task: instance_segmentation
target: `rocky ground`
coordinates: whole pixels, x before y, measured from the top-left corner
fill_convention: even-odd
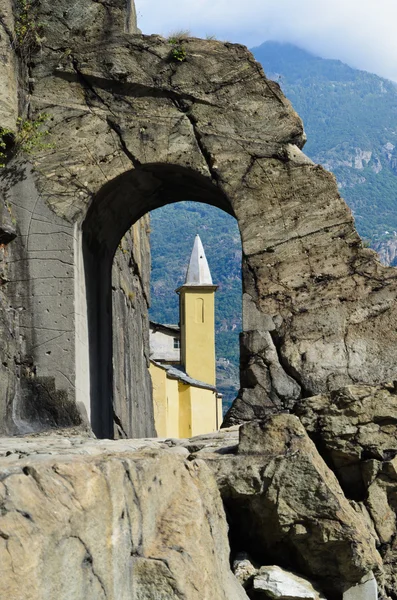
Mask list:
[[[17,600],[103,598],[227,600],[249,598],[353,600],[378,598],[395,599],[397,476],[397,408],[395,387],[353,386],[328,394],[304,400],[298,415],[280,414],[188,440],[162,439],[97,440],[80,430],[61,430],[56,434],[0,439],[0,551],[4,597]]]

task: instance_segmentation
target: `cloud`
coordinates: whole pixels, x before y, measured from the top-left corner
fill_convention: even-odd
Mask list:
[[[397,36],[395,32],[397,17],[397,0],[171,0],[136,0],[139,25],[144,33],[159,33],[166,36],[174,30],[189,29],[193,35],[203,37],[207,34],[213,34],[219,39],[243,43],[251,47],[268,40],[284,41],[296,44],[323,57],[340,59],[355,67],[367,70],[397,81]]]

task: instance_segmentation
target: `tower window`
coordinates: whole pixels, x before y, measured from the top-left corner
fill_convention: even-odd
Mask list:
[[[204,323],[204,300],[201,298],[197,298],[195,302],[195,322],[198,323]]]
[[[180,339],[178,338],[173,338],[173,345],[174,349],[180,349]]]

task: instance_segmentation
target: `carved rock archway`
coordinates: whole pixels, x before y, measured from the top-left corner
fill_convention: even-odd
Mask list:
[[[32,362],[27,374],[30,382],[53,377],[52,399],[71,415],[77,406],[101,415],[95,427],[100,434],[108,435],[104,401],[98,399],[98,392],[107,388],[88,370],[88,361],[99,348],[89,340],[87,317],[87,293],[106,303],[106,296],[92,286],[94,267],[86,267],[92,258],[103,257],[97,280],[109,278],[109,261],[122,234],[138,218],[154,207],[186,198],[209,202],[235,215],[240,229],[243,253],[243,328],[241,352],[241,392],[226,420],[229,424],[292,407],[301,397],[360,381],[375,383],[396,377],[396,271],[381,266],[372,251],[363,248],[348,207],[340,197],[334,177],[308,159],[301,151],[305,140],[302,123],[276,83],[267,80],[259,64],[244,47],[210,40],[184,39],[186,61],[173,62],[170,43],[162,37],[120,33],[115,26],[105,41],[96,21],[86,38],[79,35],[78,25],[55,29],[32,66],[31,79],[35,81],[30,100],[31,114],[47,113],[53,148],[35,156],[35,172],[15,163],[13,168],[18,177],[3,177],[3,190],[19,224],[19,245],[8,293],[11,304],[18,305],[22,289],[28,292],[20,325],[23,343],[22,354]],[[28,411],[30,386],[18,400],[17,412],[21,421],[35,421]],[[154,425],[147,422],[147,435]]]

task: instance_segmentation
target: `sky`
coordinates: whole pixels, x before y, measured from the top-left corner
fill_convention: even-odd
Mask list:
[[[397,82],[397,0],[135,0],[138,16],[138,24],[144,34],[158,33],[167,36],[178,30],[188,30],[193,35],[199,37],[214,35],[217,39],[244,44],[251,48],[269,40],[292,43],[322,57],[339,59],[354,67],[366,70]]]

